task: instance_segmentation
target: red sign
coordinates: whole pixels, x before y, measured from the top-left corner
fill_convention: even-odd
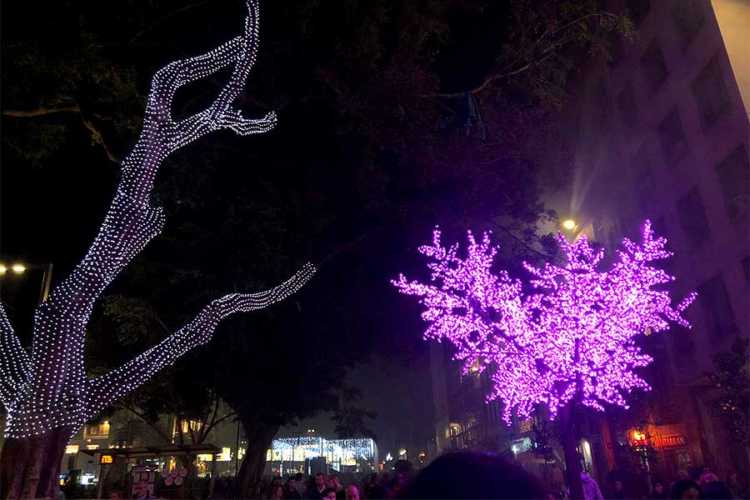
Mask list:
[[[649,432],[651,439],[651,443],[654,448],[661,449],[676,448],[685,446],[688,443],[682,425],[675,425],[668,425],[652,426],[649,428]]]

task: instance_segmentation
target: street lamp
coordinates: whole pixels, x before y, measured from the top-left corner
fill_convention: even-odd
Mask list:
[[[9,268],[5,263],[0,263],[0,276],[7,274],[9,270],[18,275],[23,274],[27,270],[27,266],[19,262],[14,262]]]
[[[21,262],[15,262],[9,267],[4,263],[0,262],[0,277],[5,276],[9,270],[16,275],[22,275],[28,270],[34,268],[43,269],[43,274],[40,295],[40,303],[47,299],[50,289],[53,266],[51,262],[43,266],[32,265],[28,265]]]
[[[20,263],[15,263],[11,266],[11,270],[16,274],[22,274],[27,270],[26,266]]]
[[[563,220],[562,225],[563,229],[564,229],[568,231],[573,231],[577,226],[577,225],[574,219],[569,219]]]

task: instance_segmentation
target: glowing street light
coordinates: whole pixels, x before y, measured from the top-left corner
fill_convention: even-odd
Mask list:
[[[568,231],[573,231],[576,227],[577,225],[574,219],[567,219],[562,222],[562,228]]]
[[[22,274],[27,270],[26,266],[20,263],[14,263],[11,267],[12,271],[16,274]]]
[[[40,265],[29,265],[16,261],[10,266],[0,261],[0,277],[5,276],[9,271],[16,275],[22,275],[31,269],[44,269],[44,273],[42,277],[42,285],[40,293],[40,302],[45,301],[50,292],[53,265],[50,263],[43,267]]]
[[[23,274],[27,270],[27,266],[19,262],[15,262],[9,268],[5,263],[0,263],[0,276],[4,275],[11,271],[15,274]]]

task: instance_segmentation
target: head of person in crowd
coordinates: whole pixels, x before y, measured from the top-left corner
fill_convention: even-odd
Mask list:
[[[652,498],[658,499],[667,497],[667,489],[665,483],[660,480],[654,480],[652,488]]]
[[[717,500],[722,499],[730,499],[734,497],[727,484],[722,481],[717,480],[707,482],[701,485],[701,498],[704,499]]]
[[[683,469],[679,469],[681,470],[678,470],[676,476],[677,476],[676,480],[683,480],[690,479],[690,475],[689,472]]]
[[[394,466],[394,476],[390,486],[391,494],[396,495],[406,487],[413,477],[413,466],[410,461],[401,459],[396,462]]]
[[[349,484],[346,488],[345,493],[346,491],[346,500],[360,500],[360,493],[359,488],[357,485],[353,484]]]
[[[322,492],[326,487],[326,478],[324,474],[322,473],[317,473],[314,477],[314,485],[317,490],[317,491]]]
[[[321,496],[323,500],[336,500],[336,491],[334,488],[326,487],[322,492]]]
[[[682,479],[684,480],[679,480],[672,485],[670,496],[672,500],[699,500],[701,497],[701,489],[697,482],[689,479]]]
[[[299,491],[299,487],[295,476],[291,476],[288,480],[285,485],[284,489],[286,497],[291,498],[300,497],[301,495]]]
[[[707,469],[704,469],[699,478],[698,483],[701,486],[713,482],[719,481],[718,476],[714,473]]]
[[[271,500],[283,500],[284,498],[284,490],[282,485],[280,484],[272,484],[271,488],[270,497]]]
[[[305,477],[302,473],[298,473],[293,476],[294,481],[294,485],[296,489],[300,494],[304,492],[305,486]]]
[[[343,489],[343,485],[341,484],[337,475],[333,474],[332,474],[327,477],[329,478],[328,479],[326,485],[327,487],[335,489],[337,491],[339,491]]]
[[[471,498],[494,499],[545,499],[545,492],[536,478],[520,466],[509,462],[497,454],[468,451],[458,451],[440,456],[419,472],[414,479],[398,497],[405,499],[462,499]]]

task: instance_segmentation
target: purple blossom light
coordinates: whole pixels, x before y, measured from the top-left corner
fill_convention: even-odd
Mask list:
[[[643,226],[641,244],[624,238],[615,261],[607,271],[599,269],[605,251],[594,249],[584,235],[570,243],[561,233],[556,238],[565,258],[564,266],[548,263],[541,267],[523,263],[532,276],[533,294],[523,294],[521,281],[510,277],[506,271],[492,272],[497,249],[485,232],[479,242],[469,230],[466,257],[459,256],[459,245],[442,246],[440,229],[435,228],[432,245],[419,246],[419,252],[429,258],[430,282],[409,281],[403,274],[391,282],[403,294],[417,296],[424,307],[421,318],[429,324],[424,333],[425,339],[450,342],[455,348],[455,359],[460,360],[466,373],[471,369],[488,372],[493,384],[487,400],[498,399],[504,403],[503,418],[509,424],[514,410],[519,417],[528,417],[537,405],[546,405],[553,419],[561,408],[574,400],[600,411],[605,403],[627,407],[626,396],[634,389],[650,390],[650,386],[636,371],[654,361],[635,344],[636,336],[668,330],[670,323],[691,327],[681,314],[696,298],[694,291],[674,307],[669,292],[657,287],[676,279],[654,265],[654,261],[669,258],[673,254],[665,249],[666,239],[655,235],[647,220]]]

